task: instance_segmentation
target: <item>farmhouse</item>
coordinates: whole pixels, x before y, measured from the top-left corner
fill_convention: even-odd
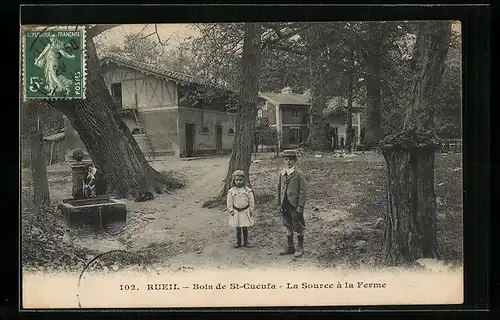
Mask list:
[[[275,127],[280,134],[279,149],[295,148],[306,140],[309,132],[309,119],[310,97],[306,94],[295,94],[290,87],[284,87],[280,93],[268,92],[259,94],[261,101],[259,105],[258,117],[266,119],[270,126]],[[333,97],[327,101],[323,114],[326,118],[328,126],[329,141],[333,141],[335,148],[340,147],[340,141],[346,139],[347,105],[347,99],[340,97]],[[355,141],[359,141],[361,129],[362,116],[363,106],[353,102],[352,113],[353,113],[352,124],[355,131]]]
[[[323,114],[326,118],[326,120],[329,125],[329,136],[331,142],[333,140],[334,148],[338,148],[341,144],[341,140],[345,141],[346,137],[347,109],[347,99],[343,97],[333,97],[327,101],[325,109],[323,110]],[[354,144],[359,144],[362,125],[364,118],[364,107],[357,102],[353,101],[351,109],[352,115],[352,127],[354,130]]]
[[[145,155],[151,157],[166,155],[175,155],[179,157],[191,157],[204,155],[225,154],[231,152],[234,136],[236,114],[227,111],[230,92],[223,88],[217,88],[200,81],[193,76],[171,71],[161,66],[154,66],[121,57],[112,56],[102,58],[101,63],[104,80],[111,95],[121,107],[119,112]],[[74,147],[78,144],[74,131],[66,137]]]
[[[280,135],[279,146],[280,149],[292,148],[304,142],[308,134],[308,112],[310,104],[310,98],[305,95],[297,94],[293,93],[291,87],[286,87],[281,90],[281,93],[268,92],[259,94],[261,101],[258,112],[259,118],[266,118],[270,126],[275,127]]]

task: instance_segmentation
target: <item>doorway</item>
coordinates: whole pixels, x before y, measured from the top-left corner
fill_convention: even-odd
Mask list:
[[[193,157],[194,155],[194,144],[195,128],[195,124],[191,123],[185,123],[185,143],[186,143],[185,147],[186,153],[186,157]]]
[[[223,150],[222,147],[223,147],[222,140],[222,125],[219,125],[219,123],[216,127],[216,152],[217,154],[221,154]]]

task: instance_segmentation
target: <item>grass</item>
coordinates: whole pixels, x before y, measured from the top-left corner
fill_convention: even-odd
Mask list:
[[[308,183],[308,197],[306,222],[307,228],[306,235],[311,235],[309,246],[315,248],[319,260],[327,266],[346,265],[352,268],[362,265],[379,265],[383,242],[383,226],[376,223],[386,215],[387,208],[386,193],[386,167],[382,156],[374,153],[366,153],[350,158],[336,158],[325,156],[318,158],[307,156],[301,159],[299,165],[304,172]],[[462,227],[462,191],[461,166],[461,154],[437,154],[435,165],[435,190],[438,204],[437,208],[438,228],[437,232],[440,257],[444,261],[460,264],[462,260]],[[257,197],[265,198],[273,195],[277,171],[281,163],[277,159],[252,165],[251,178],[254,185],[263,187],[256,189]],[[272,230],[266,230],[266,225],[276,225],[276,217],[271,213],[275,211],[274,198],[270,197],[261,204],[262,222],[258,225],[263,225],[262,238]],[[333,218],[330,212],[339,212]]]
[[[349,158],[336,158],[325,155],[321,159],[309,154],[299,159],[299,165],[305,174],[308,185],[308,199],[306,207],[306,250],[312,251],[320,263],[331,267],[344,265],[354,268],[358,266],[377,265],[382,247],[383,227],[376,222],[386,214],[386,168],[382,156],[375,153],[365,153]],[[22,252],[23,266],[57,269],[80,269],[83,263],[99,253],[67,244],[64,240],[68,230],[59,211],[52,207],[47,208],[42,212],[38,212],[31,204],[29,181],[23,181],[22,215]],[[462,263],[463,243],[461,154],[437,154],[435,165],[435,188],[437,203],[437,229],[439,251],[442,260],[458,264]],[[280,224],[280,217],[276,210],[274,195],[277,173],[282,165],[281,160],[272,157],[252,164],[250,172],[250,178],[254,187],[259,227],[252,231],[253,240],[266,246],[283,242],[284,234],[275,228]],[[70,173],[65,166],[51,167],[48,171],[51,194],[67,194],[61,188],[68,189],[71,184]],[[156,250],[165,251],[164,244],[158,245],[153,244],[137,252],[128,254],[115,253],[126,263],[144,263],[154,259]],[[115,268],[118,266],[101,263],[101,268]],[[221,202],[212,204],[223,209],[225,203]],[[168,247],[176,248],[180,243],[170,243]],[[172,172],[162,172],[168,175]]]

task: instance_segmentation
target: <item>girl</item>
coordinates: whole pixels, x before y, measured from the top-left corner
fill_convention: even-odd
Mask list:
[[[229,220],[229,225],[236,228],[237,243],[235,247],[238,248],[242,245],[241,236],[243,232],[243,246],[248,247],[248,227],[252,227],[254,224],[253,215],[255,204],[253,192],[249,187],[245,186],[245,176],[244,172],[240,170],[236,170],[232,175],[232,188],[228,190],[227,199],[227,208],[230,215]]]

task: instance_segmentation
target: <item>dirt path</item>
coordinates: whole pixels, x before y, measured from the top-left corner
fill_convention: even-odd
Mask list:
[[[129,213],[126,225],[113,227],[105,234],[97,235],[90,231],[80,230],[73,233],[74,244],[103,252],[116,249],[146,252],[156,261],[155,267],[172,270],[209,268],[250,268],[287,266],[291,269],[299,267],[318,265],[316,248],[309,246],[306,233],[306,244],[307,254],[297,260],[292,256],[280,257],[277,252],[282,249],[286,239],[280,223],[280,218],[272,213],[257,207],[255,227],[250,230],[249,240],[252,247],[235,249],[235,231],[227,225],[227,216],[225,211],[217,208],[201,208],[202,203],[212,197],[217,193],[226,174],[228,158],[213,158],[204,160],[182,161],[154,162],[153,166],[160,170],[168,168],[185,174],[188,180],[188,186],[171,194],[158,195],[154,201],[139,203],[126,201]],[[306,217],[306,221],[318,218],[313,214]],[[324,229],[321,233],[335,232],[331,229]],[[338,214],[338,220],[346,217]],[[257,165],[255,170],[259,170]]]
[[[68,253],[62,265],[89,262],[98,252],[103,253],[119,249],[127,252],[108,256],[113,262],[123,260],[120,265],[124,267],[139,264],[174,270],[187,270],[194,268],[261,268],[278,267],[290,269],[313,266],[342,268],[346,267],[377,266],[377,257],[381,256],[383,233],[383,223],[386,207],[384,159],[375,153],[363,153],[352,158],[312,157],[303,157],[298,165],[303,166],[308,182],[308,199],[305,214],[306,223],[305,244],[306,254],[297,260],[290,256],[281,257],[276,254],[285,246],[286,239],[279,217],[271,200],[277,172],[282,163],[262,154],[258,157],[263,161],[252,164],[250,174],[257,200],[256,225],[249,231],[250,248],[234,249],[235,230],[227,225],[227,214],[223,208],[201,208],[203,203],[218,193],[226,173],[229,157],[185,161],[172,157],[156,161],[151,164],[160,171],[170,169],[184,174],[188,181],[187,186],[170,194],[159,195],[152,201],[141,203],[127,201],[127,223],[113,225],[103,231],[96,232],[88,228],[70,228],[64,223],[59,211],[52,213],[59,216],[47,220],[57,224],[53,234],[54,246],[61,244],[60,250]],[[462,189],[460,177],[460,155],[437,155],[436,160],[436,182],[438,233],[441,252],[450,261],[462,262],[461,240],[462,230]],[[47,167],[52,203],[59,203],[71,195],[71,170],[69,164],[60,164]],[[47,261],[44,255],[41,259],[33,253],[32,261]],[[28,180],[23,182],[23,188],[32,188]],[[70,253],[79,253],[76,258]],[[25,173],[23,179],[30,176]]]

